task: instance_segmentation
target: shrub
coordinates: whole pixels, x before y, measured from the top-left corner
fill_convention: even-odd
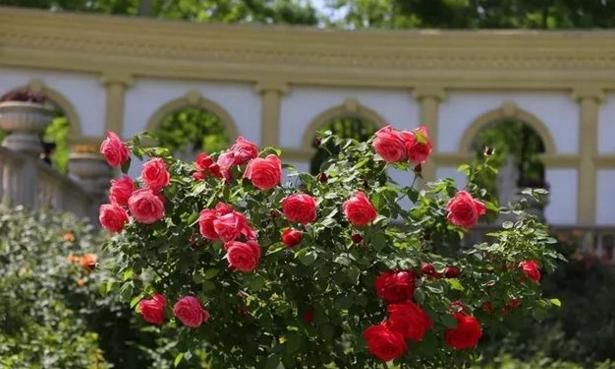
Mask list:
[[[476,356],[474,349],[483,332],[501,329],[512,313],[541,316],[560,301],[543,298],[540,284],[541,272],[551,272],[558,257],[545,226],[523,211],[523,202],[500,209],[474,181],[479,174],[496,172],[488,163],[459,168],[468,175],[468,185],[461,191],[450,178],[429,183],[419,190],[413,186],[432,148],[425,128],[403,133],[388,127],[376,132],[376,139],[361,143],[325,135],[319,145],[333,144],[341,149],[316,176],[295,171],[291,166],[283,166],[290,180],[281,185],[280,151],[272,147],[260,151],[242,137],[225,153],[199,156],[194,164],[174,159],[166,149],[141,146],[139,136],[126,146],[111,135],[103,147],[111,160],[129,146],[137,158],[151,157],[126,205],[116,203],[101,206],[101,223],[108,229],[121,232],[108,243],[121,281],[114,287],[159,331],[175,330],[177,348],[185,351],[176,357],[176,364],[189,359],[195,351],[207,350],[207,359],[214,368],[361,368],[382,366],[382,361],[393,361],[407,368],[460,367]],[[501,230],[490,234],[492,241],[467,248],[459,247],[464,234],[484,216],[496,217],[499,212],[510,212],[516,220],[505,222]],[[407,172],[409,185],[392,183],[386,172],[391,166]],[[405,197],[414,204],[405,208],[399,204]],[[539,198],[544,193],[528,191],[526,196]]]

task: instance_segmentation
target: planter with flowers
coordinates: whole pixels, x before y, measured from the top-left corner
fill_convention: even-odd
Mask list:
[[[279,149],[258,147],[242,137],[223,153],[199,155],[194,164],[176,160],[165,149],[142,146],[139,136],[127,144],[111,133],[100,148],[111,166],[127,166],[130,152],[138,158],[148,158],[138,181],[126,176],[112,181],[108,203],[100,207],[101,226],[116,234],[108,244],[120,279],[112,285],[133,305],[145,321],[163,330],[176,330],[177,346],[185,351],[175,361],[189,360],[195,350],[205,349],[211,368],[381,368],[391,361],[403,368],[459,367],[473,358],[482,336],[505,323],[511,314],[532,314],[539,317],[559,301],[542,297],[540,286],[541,272],[552,270],[558,257],[544,225],[515,204],[513,209],[498,208],[489,195],[472,181],[480,171],[493,171],[487,161],[475,167],[464,167],[470,181],[460,190],[450,178],[426,184],[420,190],[412,187],[432,149],[427,130],[399,131],[386,126],[369,141],[361,143],[324,134],[320,143],[340,145],[340,153],[325,163],[319,176],[299,172],[281,162]],[[516,219],[490,235],[492,241],[465,248],[458,246],[465,233],[483,219],[496,217],[500,211],[512,212]],[[408,183],[393,183],[387,175],[389,166],[408,171]],[[414,204],[408,208],[399,205],[405,197]],[[282,183],[284,169],[289,180]]]
[[[43,151],[43,147],[40,140],[40,136],[51,122],[53,115],[53,111],[45,105],[46,99],[44,95],[25,90],[19,90],[3,95],[0,99],[0,129],[8,133],[1,144],[10,149],[38,157]]]

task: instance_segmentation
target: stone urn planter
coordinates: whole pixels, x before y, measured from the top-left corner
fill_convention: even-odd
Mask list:
[[[9,133],[2,142],[2,146],[12,150],[17,151],[33,156],[37,157],[42,153],[43,149],[40,139],[40,135],[50,123],[53,117],[53,111],[43,104],[34,102],[10,101],[0,102],[0,128]]]
[[[109,184],[109,181],[112,176],[112,171],[106,162],[103,156],[97,152],[98,147],[91,145],[74,145],[69,156],[68,171],[70,176],[75,180],[81,184],[85,191],[96,196],[104,194]]]

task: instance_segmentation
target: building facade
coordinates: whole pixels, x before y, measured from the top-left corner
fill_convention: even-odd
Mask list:
[[[615,79],[615,32],[603,31],[563,32],[503,31],[337,31],[277,26],[239,26],[198,24],[90,15],[65,14],[0,7],[0,94],[23,87],[46,93],[65,113],[70,123],[71,147],[97,146],[108,129],[127,137],[157,127],[165,116],[184,107],[200,107],[218,116],[230,137],[241,135],[262,145],[281,146],[284,160],[306,171],[315,150],[311,143],[321,126],[335,117],[352,116],[409,130],[421,123],[429,127],[434,143],[434,157],[424,169],[427,178],[452,176],[462,188],[464,179],[455,168],[470,158],[473,139],[480,130],[495,121],[514,118],[532,127],[544,143],[543,161],[551,195],[545,214],[548,223],[564,226],[615,226]]]

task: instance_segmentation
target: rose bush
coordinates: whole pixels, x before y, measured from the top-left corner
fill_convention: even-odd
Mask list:
[[[487,192],[476,184],[476,177],[496,173],[487,163],[459,168],[469,177],[464,187],[459,189],[451,178],[413,187],[432,148],[426,128],[400,132],[389,126],[376,134],[375,139],[361,143],[324,134],[319,144],[340,146],[339,154],[325,163],[317,176],[298,172],[291,166],[281,164],[279,149],[265,148],[259,152],[255,145],[242,137],[226,152],[201,154],[193,164],[174,159],[166,149],[144,146],[139,136],[126,144],[138,159],[154,161],[162,178],[152,178],[147,166],[127,202],[129,220],[107,246],[116,261],[116,274],[124,277],[115,285],[154,329],[176,329],[178,345],[186,350],[175,362],[190,358],[194,350],[206,349],[212,368],[355,368],[382,367],[382,361],[393,361],[406,368],[459,367],[476,356],[474,351],[482,336],[505,325],[510,309],[520,314],[542,312],[560,302],[543,297],[536,276],[552,271],[558,256],[544,224],[522,210],[529,197],[542,197],[542,193],[529,191],[521,202],[499,208]],[[501,230],[488,234],[492,241],[462,248],[464,233],[480,221],[493,218],[505,211],[517,220],[504,222]],[[393,182],[387,174],[390,168],[408,172],[408,184]],[[114,233],[121,221],[112,221],[108,229]],[[413,205],[403,207],[401,199],[408,199]]]

